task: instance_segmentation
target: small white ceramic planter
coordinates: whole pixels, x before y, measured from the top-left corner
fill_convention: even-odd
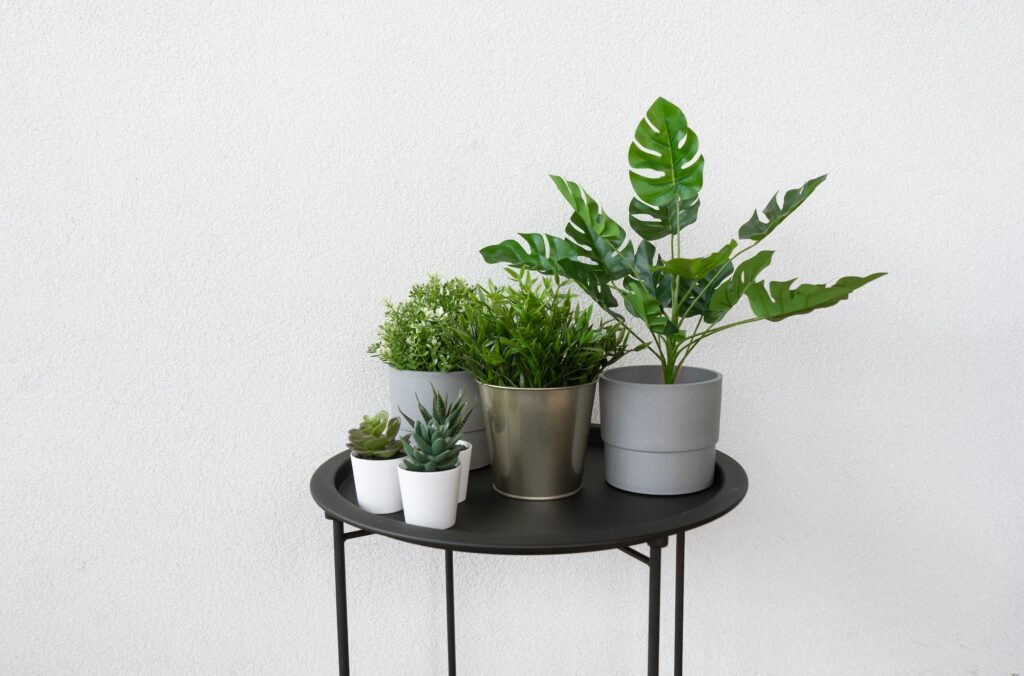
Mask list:
[[[398,469],[405,456],[383,460],[359,458],[352,454],[351,460],[358,504],[365,511],[376,514],[386,514],[402,511],[403,505],[398,477]]]
[[[472,460],[473,448],[472,444],[466,441],[457,442],[463,447],[459,454],[460,481],[459,485],[458,502],[461,503],[467,498],[468,481],[472,465]]]
[[[419,472],[407,470],[401,464],[397,470],[406,523],[419,526],[440,529],[450,528],[456,520],[460,482],[462,473],[461,466],[438,472]]]

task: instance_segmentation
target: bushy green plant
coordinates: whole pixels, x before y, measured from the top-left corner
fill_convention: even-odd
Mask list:
[[[460,449],[459,436],[471,411],[461,391],[455,401],[451,403],[433,388],[433,399],[430,411],[417,399],[421,420],[414,420],[402,411],[402,415],[413,428],[410,438],[402,441],[406,456],[403,466],[410,471],[426,472],[443,471],[451,469],[457,465]]]
[[[393,458],[403,450],[402,439],[397,439],[400,423],[397,417],[389,418],[387,412],[380,411],[372,416],[364,416],[362,422],[357,428],[349,430],[349,440],[347,446],[357,458],[380,460]]]
[[[518,241],[508,240],[480,250],[485,260],[571,279],[632,333],[618,309],[620,298],[627,312],[643,321],[651,338],[636,338],[659,359],[665,383],[673,383],[685,359],[702,340],[727,329],[761,320],[776,321],[840,303],[858,288],[885,274],[876,273],[863,277],[843,277],[834,284],[803,284],[793,287],[794,280],[765,282],[756,278],[770,264],[774,251],[761,251],[738,263],[738,258],[757,246],[806,200],[827,177],[820,176],[784,193],[780,202],[777,194],[738,229],[738,239],[750,243],[742,247],[735,238],[715,253],[695,258],[682,258],[681,231],[696,221],[705,159],[699,154],[697,137],[679,107],[660,97],[638,124],[628,155],[634,197],[629,206],[629,225],[642,240],[635,248],[619,225],[578,185],[557,176],[550,177],[573,211],[565,230],[567,238],[533,233],[522,234],[529,252]],[[733,307],[745,296],[754,317],[728,323],[721,323]],[[659,255],[653,242],[668,237],[668,260]]]
[[[396,369],[435,372],[462,370],[461,343],[453,332],[453,321],[462,314],[464,303],[472,296],[472,288],[463,280],[457,278],[443,281],[436,275],[431,275],[427,282],[413,286],[406,300],[399,303],[385,301],[385,318],[378,329],[378,341],[371,345],[367,351]]]
[[[593,306],[579,307],[563,280],[547,278],[536,279],[526,271],[510,271],[512,284],[499,287],[492,283],[478,288],[475,296],[468,304],[456,330],[463,340],[465,367],[483,384],[524,388],[566,387],[593,382],[603,370],[627,353],[628,336],[622,326],[608,321],[592,322]]]

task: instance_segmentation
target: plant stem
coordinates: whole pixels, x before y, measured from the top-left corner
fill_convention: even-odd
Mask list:
[[[758,321],[762,321],[762,318],[754,317],[717,327],[692,335],[689,340],[686,341],[686,346],[694,345],[709,336],[722,331],[745,324]]]

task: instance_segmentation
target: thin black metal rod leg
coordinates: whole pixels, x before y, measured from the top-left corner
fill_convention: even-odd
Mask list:
[[[334,557],[336,592],[336,607],[339,671],[340,676],[349,676],[348,630],[347,619],[347,602],[345,564],[345,537],[343,523],[332,520],[334,540]]]
[[[453,551],[445,549],[446,604],[447,630],[448,670],[449,676],[456,676],[456,671],[454,608],[453,575]]]
[[[685,532],[681,532],[677,535],[676,542],[675,567],[675,613],[674,636],[674,676],[682,676],[683,670],[684,595],[685,538]]]
[[[665,546],[663,542],[651,542],[650,546],[649,565],[649,605],[648,676],[657,676],[659,669],[660,617],[661,548]]]

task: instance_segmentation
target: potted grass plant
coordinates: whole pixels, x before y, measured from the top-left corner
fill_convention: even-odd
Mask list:
[[[398,481],[397,468],[404,458],[402,440],[397,438],[399,430],[399,418],[390,418],[384,410],[370,416],[365,416],[358,427],[350,430],[347,447],[351,452],[351,462],[358,503],[362,509],[375,514],[387,514],[401,511],[403,507]]]
[[[521,499],[544,500],[566,497],[579,491],[598,375],[627,351],[628,336],[619,324],[592,319],[593,306],[580,307],[564,281],[557,278],[536,278],[524,271],[512,272],[512,282],[506,286],[490,285],[479,287],[475,296],[467,305],[457,330],[463,341],[466,367],[479,381],[486,430],[490,444],[494,489],[505,496]]]
[[[464,305],[473,294],[472,287],[459,278],[442,281],[438,275],[430,275],[427,281],[413,286],[403,302],[385,301],[385,317],[378,330],[378,340],[367,350],[388,366],[390,409],[392,415],[398,416],[400,410],[417,412],[417,400],[430,401],[434,389],[453,400],[462,392],[471,413],[462,432],[463,437],[474,449],[471,470],[489,465],[488,447],[479,400],[479,390],[471,374],[463,369],[461,341],[453,333],[454,323],[462,313]],[[402,417],[401,432],[412,432],[411,423]]]
[[[397,471],[406,522],[415,525],[440,529],[450,528],[455,523],[461,488],[467,472],[460,467],[460,457],[467,449],[467,442],[459,440],[460,430],[465,421],[466,402],[461,394],[451,406],[446,398],[436,395],[430,411],[418,404],[420,419],[406,418],[413,427],[412,433],[401,441],[406,455]]]
[[[480,250],[485,260],[572,280],[655,356],[658,364],[610,369],[601,378],[601,431],[606,451],[606,478],[613,486],[644,494],[682,494],[701,490],[712,484],[721,406],[722,374],[685,364],[700,342],[729,329],[764,321],[775,322],[838,304],[856,290],[885,273],[842,277],[832,284],[795,284],[795,280],[765,282],[758,278],[771,262],[775,252],[758,248],[827,178],[822,175],[771,199],[738,229],[737,237],[710,254],[684,258],[681,232],[697,220],[704,165],[696,136],[679,107],[659,97],[639,122],[628,155],[633,196],[629,206],[629,225],[640,240],[635,246],[622,228],[578,184],[553,175],[552,179],[572,211],[563,237],[531,233],[521,235],[526,245],[511,239]],[[752,316],[725,320],[744,298]],[[643,323],[647,336],[638,335],[628,324],[623,310]]]

